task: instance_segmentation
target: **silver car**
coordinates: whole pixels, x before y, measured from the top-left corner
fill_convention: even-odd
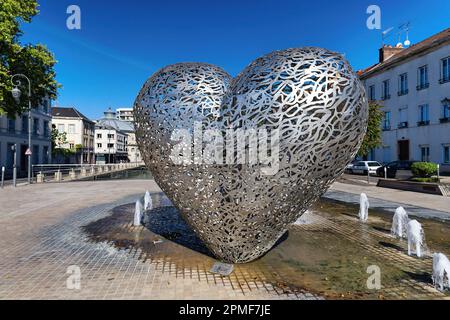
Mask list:
[[[349,171],[350,173],[363,174],[367,175],[369,172],[369,174],[373,174],[375,175],[378,168],[382,166],[379,162],[375,161],[360,161],[356,163],[355,163]]]

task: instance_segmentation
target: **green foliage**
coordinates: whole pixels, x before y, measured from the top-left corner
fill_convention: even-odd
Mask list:
[[[358,153],[359,156],[364,156],[368,154],[370,150],[377,147],[381,145],[381,134],[382,136],[381,124],[383,117],[383,112],[380,110],[381,106],[372,100],[369,104],[369,110],[368,125],[366,134],[363,140],[362,144]]]
[[[419,182],[431,183],[435,183],[439,182],[439,179],[437,177],[425,178],[414,177],[410,179],[412,180],[410,181]]]
[[[81,144],[76,144],[75,147],[76,152],[81,152],[83,148],[83,145]]]
[[[55,127],[53,124],[51,134],[51,141],[52,153],[54,154],[63,152],[64,154],[65,150],[66,150],[71,151],[62,147],[66,144],[67,144],[67,133],[65,132],[60,133]]]
[[[433,175],[437,174],[437,164],[429,162],[416,162],[418,163],[413,163],[411,167],[411,170],[415,177],[424,178],[429,178]]]
[[[0,114],[6,113],[10,117],[23,113],[28,107],[28,84],[25,79],[21,79],[21,85],[20,89],[22,92],[20,103],[16,103],[12,97],[11,92],[13,85],[10,80],[13,74],[25,74],[31,81],[31,106],[37,106],[41,104],[45,98],[55,99],[60,85],[56,82],[54,68],[56,61],[53,55],[45,46],[40,44],[34,45],[28,44],[22,45],[19,40],[23,33],[19,26],[21,22],[29,23],[34,16],[38,13],[38,5],[36,0],[0,0]]]

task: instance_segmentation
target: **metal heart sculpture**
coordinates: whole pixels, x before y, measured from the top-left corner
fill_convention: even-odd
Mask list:
[[[341,175],[347,163],[351,161],[359,148],[367,128],[368,106],[363,86],[342,55],[320,48],[306,47],[273,52],[254,61],[234,79],[217,66],[201,63],[180,63],[163,68],[146,81],[136,100],[134,107],[136,138],[146,164],[153,174],[156,181],[192,228],[217,258],[225,262],[240,263],[252,261],[267,252],[287,230],[287,226],[297,220],[327,189],[336,178]],[[204,140],[196,140],[195,135],[204,139],[208,132],[221,132],[225,136],[215,142],[237,142],[250,158],[250,139],[227,133],[231,129],[246,130],[252,133],[262,129],[278,133],[279,140],[271,137],[275,151],[269,151],[272,161],[264,163],[264,168],[274,169],[263,173],[262,163],[242,162],[237,148],[222,149],[217,153],[229,161],[210,161]],[[183,144],[183,154],[194,159],[177,164],[173,159],[173,150]],[[194,135],[192,152],[192,140],[182,140],[174,131]]]

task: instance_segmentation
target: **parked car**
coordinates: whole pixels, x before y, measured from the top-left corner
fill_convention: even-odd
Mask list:
[[[376,161],[357,161],[349,171],[350,173],[363,174],[367,175],[368,173],[371,174],[376,174],[379,167],[381,167],[380,163]]]
[[[376,175],[380,177],[384,177],[385,175],[384,168],[387,168],[387,177],[390,178],[396,178],[397,174],[397,171],[403,170],[406,171],[411,171],[411,167],[413,163],[418,162],[416,161],[393,161],[377,169]]]
[[[359,162],[359,160],[354,160],[346,166],[345,171],[347,173],[351,173],[351,171],[354,165],[355,164]]]

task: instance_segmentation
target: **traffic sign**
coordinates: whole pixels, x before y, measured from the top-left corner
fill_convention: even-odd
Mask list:
[[[32,152],[30,148],[28,148],[25,153],[25,155],[30,156],[32,155]]]

